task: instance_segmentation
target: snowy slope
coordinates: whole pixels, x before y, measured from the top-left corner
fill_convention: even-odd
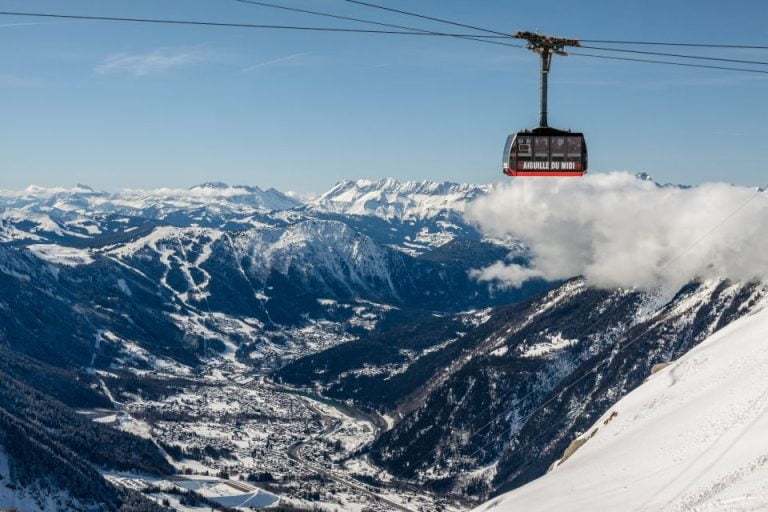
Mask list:
[[[34,244],[28,246],[28,250],[37,257],[47,262],[60,265],[75,266],[92,263],[93,259],[87,251],[80,249],[69,247],[64,247],[54,244]]]
[[[387,219],[415,219],[419,220],[433,218],[447,211],[456,212],[463,212],[468,202],[490,191],[491,186],[473,185],[445,182],[415,181],[399,182],[390,178],[376,181],[362,179],[354,181],[350,180],[342,181],[310,204],[310,208],[336,213],[351,215],[371,215]]]
[[[303,222],[286,228],[278,228],[270,230],[249,230],[239,236],[235,243],[240,258],[248,258],[251,263],[251,269],[263,279],[274,269],[287,275],[292,267],[300,268],[303,274],[321,270],[338,282],[350,281],[361,286],[368,286],[372,283],[387,283],[387,287],[392,291],[393,287],[388,281],[388,256],[384,249],[377,245],[368,237],[357,233],[341,222],[312,220]]]
[[[618,402],[578,439],[585,443],[567,460],[561,460],[549,474],[477,508],[476,512],[492,511],[497,512],[558,510],[562,512],[591,510],[610,511],[731,511],[768,510],[768,339],[768,308],[741,318],[715,334],[674,363],[651,376],[647,382]]]

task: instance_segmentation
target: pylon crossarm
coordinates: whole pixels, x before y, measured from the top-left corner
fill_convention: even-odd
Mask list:
[[[522,39],[527,41],[527,48],[533,51],[540,53],[546,51],[550,51],[562,55],[568,55],[564,50],[566,46],[580,47],[579,40],[545,35],[527,31],[519,31],[515,34],[515,38]]]

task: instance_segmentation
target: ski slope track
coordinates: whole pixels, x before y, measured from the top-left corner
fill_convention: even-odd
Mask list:
[[[768,510],[768,336],[768,309],[764,308],[736,321],[711,336],[673,364],[655,373],[642,385],[619,401],[570,447],[576,449],[567,460],[560,459],[546,475],[477,508],[474,512],[599,511],[667,511],[676,512],[745,511]]]

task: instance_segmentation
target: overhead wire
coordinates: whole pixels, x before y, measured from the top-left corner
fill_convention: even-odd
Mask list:
[[[577,52],[567,51],[568,55],[571,55],[583,57],[603,59],[647,63],[660,64],[684,67],[711,69],[741,72],[755,73],[762,74],[768,74],[768,70],[763,70],[748,68],[742,68],[722,66],[699,64],[685,63],[651,59],[643,59],[627,57],[623,57]]]
[[[0,16],[40,17],[47,18],[122,22],[181,25],[204,26],[231,28],[288,30],[333,32],[366,33],[377,34],[432,36],[440,36],[453,37],[453,34],[435,32],[431,33],[416,31],[392,31],[365,29],[357,29],[334,27],[319,27],[288,25],[260,24],[204,21],[169,19],[122,17],[85,15],[73,15],[53,13],[45,13],[0,11]]]
[[[234,0],[236,2],[300,13],[330,18],[367,24],[423,33],[427,35],[443,36],[476,41],[482,43],[523,48],[525,47],[519,44],[501,43],[503,42],[477,38],[471,34],[458,34],[438,32],[430,30],[399,25],[352,17],[323,12],[291,7],[255,0]]]
[[[593,40],[574,37],[570,39],[577,39],[581,42],[590,43],[624,45],[647,45],[662,46],[687,47],[717,49],[753,49],[764,50],[768,49],[768,45],[723,44],[713,43],[714,44],[697,43],[675,42],[636,41],[602,40]],[[512,35],[473,34],[472,34],[473,37],[493,39],[503,39],[516,38]]]
[[[661,52],[657,52],[637,50],[617,48],[598,47],[586,45],[579,45],[578,47],[587,49],[604,51],[628,53],[648,55],[674,57],[690,59],[708,60],[738,63],[749,64],[768,65],[768,61],[758,61],[706,56],[702,56],[682,54]]]
[[[478,26],[455,22],[453,21],[388,7],[360,0],[344,0],[344,1],[377,9],[429,20],[441,23],[477,30],[491,35],[480,35],[472,37],[493,39],[500,38],[514,38],[514,35]],[[649,52],[638,50],[585,46],[580,47],[596,50],[622,52],[703,60],[710,60],[749,64],[768,65],[768,62],[701,56],[656,52]],[[641,59],[619,58],[614,57],[610,60],[621,60],[659,64],[678,65],[689,67],[697,67],[735,71],[764,73],[764,71],[741,68],[733,68],[716,66],[694,65],[649,59]],[[727,48],[751,48],[747,45],[707,45],[691,43],[669,43],[682,46],[702,46],[714,48],[720,47]],[[666,43],[616,41],[612,43],[635,44],[668,44]],[[568,54],[599,58],[611,58],[607,56],[601,57],[592,54],[576,53],[568,51]],[[607,44],[612,41],[600,40],[589,40],[579,39],[579,41],[591,43],[600,42]],[[750,47],[768,49],[768,45],[764,47]]]
[[[377,9],[432,21],[470,29],[506,37],[515,37],[511,34],[497,31],[489,29],[443,19],[394,8],[388,7],[359,0],[344,0],[344,1]]]
[[[8,11],[0,11],[0,16],[13,16],[64,19],[142,23],[220,27],[233,28],[286,30],[328,32],[333,33],[350,33],[450,37],[518,48],[525,48],[524,46],[483,39],[469,34],[462,34],[428,31],[424,29],[406,30],[382,30],[329,27],[240,23],[168,19],[123,17],[62,14]],[[567,52],[571,55],[577,55],[585,57],[646,63],[660,64],[676,66],[766,74],[768,71],[748,68],[742,68],[685,63],[650,59],[643,59],[592,54],[576,52]],[[375,5],[357,0],[344,0],[365,5]]]
[[[515,37],[510,35],[498,36],[477,36],[470,34],[449,34],[418,28],[341,15],[292,7],[256,0],[233,0],[241,3],[323,17],[368,24],[410,31],[417,31],[435,35],[450,35],[457,38],[474,40],[478,42],[491,42],[487,39],[480,40],[480,38],[500,38],[511,39]],[[768,65],[767,61],[757,61],[690,55],[659,52],[650,52],[637,50],[586,46],[582,45],[579,47],[597,50],[675,57],[702,60],[709,60],[749,64]],[[348,0],[353,3],[390,10],[390,8],[355,0]],[[490,30],[477,27],[468,26],[478,30]],[[524,48],[524,45],[504,45]],[[454,23],[447,20],[439,20],[444,23]],[[395,12],[406,12],[399,10]],[[438,18],[431,18],[437,20]]]
[[[477,30],[492,35],[477,35],[473,37],[488,38],[514,38],[515,36],[511,34],[473,25],[466,24],[444,19],[420,14],[409,11],[388,7],[360,0],[343,0],[347,2],[367,6],[373,8],[442,23]],[[643,45],[677,46],[690,47],[716,48],[735,49],[768,49],[768,45],[723,44],[715,43],[660,42],[654,41],[598,40],[575,38],[582,42],[604,44]]]
[[[443,35],[443,33],[400,25],[381,22],[353,17],[292,7],[254,0],[233,0],[236,2],[253,5],[300,13],[348,21],[352,21],[362,23],[404,30],[422,32],[435,35]],[[470,34],[451,34],[458,37],[474,36]]]
[[[669,46],[688,47],[714,48],[731,49],[768,49],[768,46],[764,45],[725,44],[690,43],[682,42],[667,42],[645,41],[631,41],[609,40],[600,40],[580,39],[581,42],[603,44],[641,45]],[[495,37],[493,36],[483,36],[486,37]]]
[[[241,3],[318,16],[342,20],[400,29],[403,30],[423,32],[434,35],[450,35],[457,38],[474,40],[478,42],[490,42],[487,38],[497,38],[514,39],[511,35],[476,36],[472,34],[451,34],[441,33],[429,30],[359,18],[286,6],[257,0],[233,0]],[[756,61],[680,54],[659,52],[650,52],[637,50],[586,46],[582,45],[579,47],[597,50],[675,57],[702,60],[709,60],[749,64],[768,65],[767,61]],[[408,12],[356,0],[348,0],[352,3],[403,13]],[[459,25],[485,31],[491,30],[469,25],[457,24]],[[457,23],[437,18],[427,17],[445,23],[455,24]],[[508,45],[524,49],[524,45]],[[422,15],[412,15],[422,17]]]

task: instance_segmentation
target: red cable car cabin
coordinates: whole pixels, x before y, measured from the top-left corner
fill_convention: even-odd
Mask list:
[[[588,159],[586,142],[582,133],[575,133],[547,127],[540,127],[529,131],[523,131],[509,136],[505,145],[503,160],[503,173],[510,176],[582,176],[587,172]]]

